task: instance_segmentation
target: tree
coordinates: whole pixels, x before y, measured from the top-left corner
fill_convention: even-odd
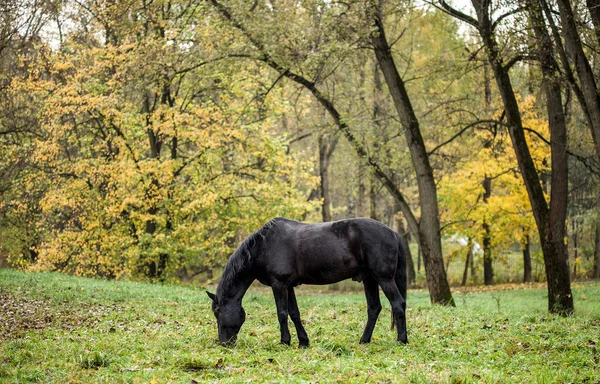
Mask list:
[[[584,52],[582,43],[579,35],[575,17],[569,1],[563,0],[557,0],[562,27],[561,31],[565,42],[566,52],[570,55],[571,61],[575,68],[579,81],[582,97],[580,101],[588,119],[592,136],[597,154],[600,158],[600,98],[598,91],[597,83],[588,59]],[[553,17],[549,5],[546,0],[539,0],[540,8],[544,10],[549,21],[553,23]],[[597,10],[589,6],[591,15],[593,15],[592,20],[596,22]],[[571,65],[568,63],[563,63],[567,68]]]
[[[407,220],[410,230],[420,242],[424,257],[431,301],[438,304],[454,305],[443,264],[435,188],[432,170],[428,162],[423,141],[414,114],[407,103],[408,97],[405,93],[401,102],[394,93],[405,91],[395,68],[389,47],[385,41],[385,36],[380,15],[375,16],[376,31],[371,36],[371,42],[375,48],[377,59],[397,107],[398,112],[410,135],[409,146],[413,155],[413,163],[417,169],[418,178],[425,181],[419,181],[421,204],[421,219],[419,223],[404,196],[390,177],[379,164],[374,157],[369,155],[333,102],[318,89],[318,83],[309,79],[300,72],[293,71],[288,64],[293,63],[297,56],[279,56],[281,49],[274,54],[269,49],[270,45],[260,40],[261,33],[254,33],[254,26],[243,11],[236,13],[219,1],[212,0],[211,3],[218,13],[238,31],[243,35],[257,53],[254,57],[278,72],[282,76],[295,82],[308,90],[330,115],[340,131],[352,145],[357,155],[365,161],[377,177],[397,201]],[[303,12],[312,10],[309,6],[299,7],[295,3],[290,6],[292,11],[299,17],[305,16]],[[354,16],[357,11],[362,13],[363,9],[359,7],[351,9]],[[302,56],[303,52],[299,50],[294,54]],[[290,30],[284,35],[292,36]],[[284,8],[284,4],[279,4],[279,9]],[[396,74],[389,77],[394,70]],[[349,27],[357,28],[358,24]],[[245,25],[242,19],[249,23]],[[366,10],[370,13],[374,10]]]
[[[455,233],[469,240],[466,246],[467,258],[471,257],[471,248],[475,242],[482,244],[487,236],[490,261],[498,260],[500,252],[512,246],[515,241],[524,245],[531,239],[537,239],[534,232],[535,222],[531,214],[531,206],[528,200],[526,189],[515,165],[516,160],[508,134],[501,124],[490,125],[486,122],[478,122],[475,126],[472,134],[464,138],[463,142],[452,144],[458,149],[466,152],[452,171],[443,176],[439,184],[441,219],[446,226],[446,233]],[[548,122],[538,113],[535,98],[531,95],[518,102],[523,115],[524,125],[533,131],[546,135]],[[531,148],[536,167],[542,173],[549,170],[546,164],[550,154],[548,146],[533,133],[527,132],[526,137]],[[485,186],[480,182],[486,178],[494,183],[494,188],[484,202]],[[466,260],[463,280],[466,284],[466,275],[470,260]],[[529,267],[529,276],[531,272],[531,260],[524,260],[524,268]],[[500,120],[501,111],[496,111],[496,121]]]
[[[43,0],[31,0],[19,1],[7,0],[0,3],[0,240],[0,258],[6,254],[11,262],[19,263],[19,261],[34,262],[37,258],[35,247],[39,244],[40,236],[37,226],[30,224],[36,222],[39,217],[38,210],[40,195],[37,191],[42,190],[45,183],[40,183],[37,190],[24,190],[19,188],[18,180],[30,177],[35,172],[30,161],[36,141],[39,137],[39,117],[36,112],[41,106],[41,101],[22,93],[17,92],[10,86],[12,81],[26,72],[30,61],[39,56],[38,45],[41,40],[41,31],[55,15],[60,3]]]
[[[431,296],[437,298],[432,301],[453,304],[453,300],[451,295],[444,268],[441,244],[441,236],[437,198],[437,191],[429,158],[421,132],[419,124],[403,81],[398,72],[386,36],[382,16],[382,9],[376,9],[375,14],[375,24],[376,28],[371,38],[377,60],[385,79],[399,118],[405,130],[406,141],[409,147],[414,168],[417,175],[417,181],[419,188],[419,193],[421,217],[418,223],[417,235],[420,243],[424,261],[427,279],[427,285]],[[405,204],[400,206],[405,215],[411,215]]]
[[[180,45],[181,41],[189,42],[207,32],[184,22],[195,12],[194,8],[169,7],[171,3],[134,2],[123,6],[108,2],[83,5],[93,20],[68,36],[61,50],[40,56],[28,72],[11,83],[14,101],[27,103],[26,97],[44,101],[39,110],[41,135],[36,140],[32,155],[36,172],[18,179],[20,189],[41,193],[38,224],[43,236],[35,249],[37,257],[29,262],[34,269],[53,269],[77,274],[113,278],[145,278],[163,280],[222,264],[238,239],[274,216],[298,217],[315,206],[307,200],[302,186],[313,186],[308,165],[287,154],[282,143],[269,135],[270,119],[249,120],[262,111],[247,111],[246,91],[238,86],[239,78],[224,80],[216,59],[212,59],[210,49],[196,44]],[[23,208],[16,204],[15,215],[23,215]],[[234,93],[240,99],[228,102]],[[241,78],[248,74],[240,70]]]
[[[559,89],[551,81],[551,75],[556,69],[548,55],[547,41],[541,39],[539,50],[543,57],[541,63],[545,78],[548,83],[547,101],[551,135],[552,167],[552,196],[548,205],[525,136],[521,114],[509,74],[510,65],[505,65],[497,42],[496,31],[497,22],[491,20],[490,2],[477,0],[471,1],[477,15],[476,19],[452,8],[442,0],[439,3],[451,14],[466,22],[477,29],[482,39],[504,106],[510,137],[522,177],[526,186],[536,222],[544,256],[548,286],[549,312],[567,315],[574,311],[564,236],[565,232],[567,174],[566,157],[566,131]],[[538,25],[534,18],[531,24]],[[536,27],[536,35],[541,32]]]

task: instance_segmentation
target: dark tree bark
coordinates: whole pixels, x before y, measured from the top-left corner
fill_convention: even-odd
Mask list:
[[[470,264],[471,278],[476,281],[475,268],[475,264],[474,255],[472,251],[471,253]]]
[[[373,132],[376,138],[373,143],[373,154],[379,163],[380,151],[380,139],[383,143],[386,141],[383,133],[384,129],[381,123],[382,113],[381,96],[383,93],[383,88],[378,64],[376,63],[373,69],[373,101],[372,110]],[[369,178],[370,183],[369,192],[369,200],[370,204],[369,213],[369,217],[376,220],[380,220],[378,212],[378,198],[376,178],[371,175]],[[362,82],[364,85],[364,78]]]
[[[491,238],[489,225],[484,220],[483,227],[483,253],[484,285],[493,285],[494,283],[493,261],[491,251]],[[487,204],[488,200],[491,196],[491,185],[492,179],[488,176],[486,176],[482,184],[484,188],[483,200],[484,204]]]
[[[152,105],[151,97],[157,97],[147,90],[142,110],[142,111],[146,116],[146,133],[148,138],[149,152],[149,159],[158,160],[162,146],[162,142],[154,132],[150,116]],[[145,233],[152,236],[155,234],[157,228],[157,224],[154,218],[158,211],[158,209],[155,203],[152,203],[148,210],[148,214],[152,217],[145,222]],[[156,278],[158,275],[158,266],[156,260],[146,260],[146,266],[147,270],[145,272],[146,276],[152,279]],[[159,189],[158,179],[153,175],[151,175],[150,187],[147,188],[146,197],[154,201],[154,199],[150,191]]]
[[[597,154],[600,158],[600,96],[598,93],[597,83],[590,63],[584,52],[582,42],[580,37],[572,8],[569,0],[557,0],[562,28],[562,32],[568,53],[575,68],[579,81],[591,123],[591,132]],[[595,16],[597,13],[597,8],[591,7],[590,12],[594,11]],[[538,0],[545,3],[548,8],[547,0]]]
[[[491,237],[490,228],[487,222],[485,220],[482,226],[483,232],[483,237],[482,241],[483,249],[483,255],[484,285],[494,285],[494,277],[491,244]],[[484,63],[484,88],[486,105],[490,110],[492,106],[491,84],[488,66],[488,64]],[[491,196],[492,190],[492,178],[486,174],[482,183],[484,191],[483,196],[483,203],[486,204]],[[485,149],[492,147],[492,140],[488,140],[484,145]]]
[[[546,0],[538,0],[542,8],[551,31],[551,35],[553,38],[556,50],[561,63],[564,77],[571,87],[581,107],[590,131],[593,131],[593,122],[586,99],[580,86],[576,80],[569,61],[567,53],[562,41],[560,31],[554,20],[554,11],[551,10]]]
[[[170,108],[174,108],[175,102],[171,92],[171,79],[166,78],[161,97],[161,103],[168,106]],[[169,259],[169,254],[164,252],[159,254],[159,259],[157,265],[157,276],[160,281],[164,281],[166,277],[166,270]],[[178,139],[176,135],[171,138],[170,159],[174,161],[178,156]],[[165,210],[166,221],[165,228],[166,232],[169,233],[173,231],[173,222],[171,214],[168,210]],[[172,192],[170,187],[167,192],[167,198],[172,199]],[[172,180],[175,180],[178,171],[176,170],[172,176]]]
[[[471,238],[468,239],[467,251],[465,260],[465,264],[462,277],[461,286],[466,286],[468,275],[468,271],[471,260],[473,256],[472,254],[473,248],[473,243]]]
[[[596,225],[595,231],[594,252],[594,262],[593,277],[596,278],[600,278],[600,220],[597,220]]]
[[[539,214],[536,220],[542,244],[548,284],[549,308],[551,312],[567,315],[574,311],[573,299],[570,286],[570,280],[568,270],[568,257],[567,248],[565,243],[568,189],[568,168],[566,120],[563,109],[561,90],[559,66],[555,59],[552,41],[543,17],[542,9],[533,0],[529,7],[529,14],[538,43],[538,49],[543,77],[543,85],[546,95],[546,104],[549,123],[551,143],[551,190],[549,207],[543,210],[543,214]]]
[[[369,194],[369,217],[375,220],[380,220],[377,209],[377,195],[378,197],[376,181],[375,177],[372,176],[368,179],[370,179]]]
[[[428,287],[433,303],[454,305],[444,266],[442,254],[439,215],[437,200],[437,191],[432,169],[420,129],[419,124],[403,81],[398,72],[387,40],[381,16],[378,12],[375,16],[375,31],[371,37],[377,60],[382,72],[401,122],[405,129],[405,135],[410,151],[412,160],[417,176],[421,213],[421,219],[418,225],[418,231],[425,268]]]
[[[483,226],[484,230],[483,241],[483,259],[484,281],[484,285],[494,285],[493,261],[491,253],[491,240],[489,234],[489,227],[487,223],[484,223]]]
[[[530,249],[530,240],[529,235],[525,235],[525,237],[521,245],[522,249],[524,268],[523,282],[528,283],[532,281],[532,269]]]
[[[405,231],[402,236],[404,240],[405,250],[407,261],[407,280],[409,285],[416,285],[416,276],[414,263],[412,255],[410,248],[410,232]]]
[[[335,149],[337,143],[337,139],[330,139],[324,135],[320,135],[318,139],[319,153],[319,163],[320,185],[320,189],[322,201],[322,218],[323,222],[332,221],[332,215],[331,210],[332,202],[329,184],[329,166],[331,157]]]
[[[578,258],[579,258],[578,253],[578,229],[577,220],[572,220],[572,226],[571,224],[572,232],[572,237],[573,259],[573,263],[572,278],[575,279],[577,278],[577,274]]]
[[[488,60],[494,74],[499,92],[504,105],[509,134],[523,180],[526,187],[541,241],[548,287],[548,307],[550,312],[565,315],[571,314],[574,310],[566,249],[564,241],[566,212],[567,186],[566,130],[556,62],[552,53],[552,44],[545,25],[540,17],[541,9],[530,6],[530,18],[539,43],[538,50],[543,74],[547,100],[547,110],[551,135],[552,189],[550,206],[546,201],[537,172],[531,156],[525,136],[519,108],[507,68],[503,62],[496,39],[493,24],[490,18],[490,2],[485,0],[471,0],[477,15],[477,20],[448,6],[444,1],[440,0],[440,4],[451,14],[477,28],[487,50]]]
[[[163,146],[163,139],[155,132],[150,119],[150,114],[152,111],[152,98],[156,99],[160,96],[160,104],[166,105],[172,108],[174,105],[174,100],[171,94],[170,79],[164,79],[164,83],[160,95],[148,91],[145,98],[142,111],[146,116],[146,132],[148,137],[149,149],[149,158],[158,162],[161,155],[161,150]],[[152,217],[145,222],[145,233],[152,236],[156,233],[157,227],[157,223],[154,217],[159,211],[154,190],[155,192],[165,186],[161,185],[155,174],[151,173],[150,178],[150,186],[146,192],[147,198],[153,201],[147,212]],[[158,255],[158,259],[147,261],[147,266],[146,276],[152,279],[164,280],[169,256],[166,252]],[[171,149],[169,155],[174,161],[177,157],[177,138],[173,137],[171,141]],[[165,212],[166,218],[166,231],[172,231],[172,221],[170,217],[169,212]]]
[[[593,27],[594,25],[594,31],[599,44],[600,44],[600,3],[596,0],[587,0],[586,3],[589,12],[591,16]]]
[[[407,270],[407,280],[409,285],[414,285],[416,282],[416,276],[414,263],[410,249],[410,233],[407,229],[402,218],[397,214],[397,220],[396,220],[398,232],[401,234],[404,240],[406,256],[407,260],[406,264]],[[398,206],[396,203],[396,212],[400,212]]]
[[[363,217],[365,208],[364,209],[365,201],[365,180],[366,168],[364,164],[360,161],[357,172],[358,178],[358,184],[356,204],[356,217]]]

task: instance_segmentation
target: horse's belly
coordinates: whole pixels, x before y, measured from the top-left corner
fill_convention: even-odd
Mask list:
[[[332,257],[329,254],[329,257],[325,256],[318,258],[311,258],[311,260],[305,260],[303,264],[298,264],[298,279],[300,284],[312,284],[314,285],[329,284],[352,278],[362,280],[361,275],[361,269],[356,259],[347,254],[346,257]]]
[[[330,229],[317,227],[311,231],[306,230],[297,237],[293,245],[298,281],[302,284],[332,284],[343,280],[360,277],[362,273],[362,252],[358,243],[353,241],[354,232],[349,228],[345,228],[338,233]]]

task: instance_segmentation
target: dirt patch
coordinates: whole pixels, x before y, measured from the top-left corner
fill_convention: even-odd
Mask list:
[[[8,254],[4,253],[0,251],[0,268],[9,268],[10,266],[9,262],[8,261]]]
[[[115,309],[100,305],[86,305],[86,308],[77,307],[67,304],[58,304],[49,300],[33,300],[25,298],[18,298],[0,290],[0,339],[18,338],[24,336],[27,332],[34,331],[41,331],[47,328],[56,327],[70,330],[83,327],[95,327],[105,315]]]

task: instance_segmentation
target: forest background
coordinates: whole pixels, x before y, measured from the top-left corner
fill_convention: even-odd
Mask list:
[[[380,220],[403,234],[409,244],[408,276],[412,285],[428,287],[432,303],[453,304],[450,285],[548,281],[550,312],[572,313],[571,278],[600,278],[600,99],[597,91],[600,11],[593,1],[473,1],[460,10],[445,2],[352,1],[60,0],[6,0],[0,6],[0,259],[3,263],[27,270],[51,270],[99,278],[162,281],[211,280],[241,240],[275,216],[314,222],[366,216]]]

